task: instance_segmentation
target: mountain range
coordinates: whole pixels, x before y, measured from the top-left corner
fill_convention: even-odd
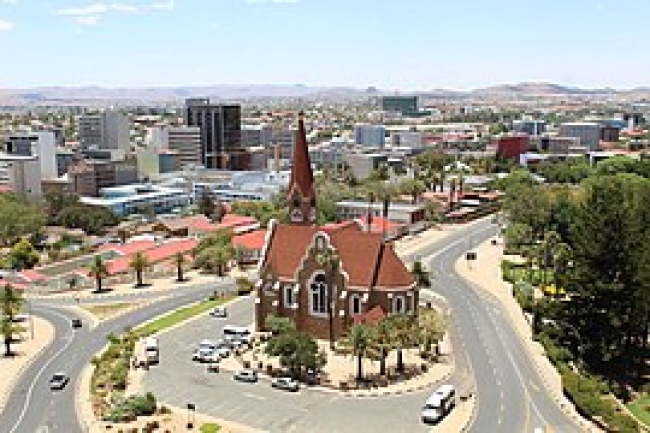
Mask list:
[[[284,99],[323,100],[357,100],[380,95],[397,94],[399,93],[374,88],[362,89],[347,87],[321,87],[301,85],[229,85],[178,87],[114,88],[94,86],[80,87],[43,87],[24,89],[0,89],[0,106],[87,105],[101,105],[112,104],[121,105],[147,103],[170,104],[177,105],[187,98],[210,97],[216,100],[234,100],[238,101],[262,99],[276,100]],[[442,89],[402,93],[419,95],[425,98],[442,99],[490,99],[499,100],[526,99],[543,97],[578,98],[614,98],[637,99],[650,97],[650,87],[623,90],[610,88],[596,89],[587,89],[542,82],[525,82],[516,84],[505,84],[465,91]]]

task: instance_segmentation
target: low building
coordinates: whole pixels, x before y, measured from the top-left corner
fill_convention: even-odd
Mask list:
[[[356,179],[366,179],[382,164],[389,165],[389,156],[385,153],[345,153],[343,158],[344,162],[348,165],[352,173]]]
[[[102,160],[88,160],[84,159],[77,161],[70,166],[68,174],[69,179],[76,194],[83,196],[98,196],[102,189],[131,184],[138,181],[136,166],[126,162],[121,162]]]
[[[423,204],[415,204],[389,203],[388,206],[386,218],[391,221],[405,226],[408,233],[416,233],[426,228],[425,209]],[[371,212],[374,218],[384,216],[384,203],[371,203],[359,201],[341,201],[336,204],[337,208],[337,218],[341,221],[359,219],[363,220]]]
[[[101,190],[101,197],[81,197],[81,202],[90,205],[97,206],[101,206],[111,210],[117,215],[124,216],[136,213],[142,213],[146,208],[151,207],[155,213],[162,213],[186,206],[191,203],[191,197],[185,190],[178,188],[169,188],[158,185],[142,184],[133,184],[119,187],[105,188]]]
[[[590,150],[594,150],[598,148],[601,138],[601,125],[593,122],[574,122],[572,123],[563,123],[560,127],[560,136],[579,138],[581,145],[587,146]]]
[[[497,155],[502,158],[509,159],[518,159],[520,155],[527,152],[530,147],[530,139],[529,135],[517,134],[507,135],[497,138]]]

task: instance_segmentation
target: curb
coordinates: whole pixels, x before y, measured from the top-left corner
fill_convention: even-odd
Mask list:
[[[51,346],[54,341],[55,337],[53,332],[52,338],[44,345],[40,347],[37,351],[33,353],[30,359],[22,366],[18,370],[16,375],[9,382],[7,387],[7,391],[4,395],[0,396],[0,412],[1,414],[4,410],[7,402],[16,384],[25,372],[40,356],[44,350]],[[36,316],[45,321],[53,328],[53,324],[40,316]]]
[[[512,315],[504,301],[489,291],[457,272],[455,273],[476,292],[479,291],[481,296],[496,302],[504,311],[508,321],[522,344],[535,370],[548,394],[555,402],[557,406],[562,412],[576,423],[578,427],[586,431],[602,431],[599,429],[594,430],[592,423],[576,414],[575,405],[573,411],[567,410],[567,406],[574,406],[566,398],[563,394],[559,395],[556,391],[549,383],[549,379],[546,374],[542,372],[537,356],[533,351],[530,345],[536,342],[526,335],[522,335],[521,330],[516,326]],[[454,271],[462,260],[461,256],[454,264]],[[546,360],[550,363],[544,349],[542,354]],[[478,245],[477,247],[485,245],[489,240]],[[557,369],[551,363],[551,367],[557,372]]]

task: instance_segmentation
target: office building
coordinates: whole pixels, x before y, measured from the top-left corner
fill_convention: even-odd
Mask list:
[[[249,163],[249,156],[242,147],[241,138],[241,106],[235,105],[212,104],[209,99],[198,98],[186,100],[185,113],[185,125],[199,127],[201,132],[201,164],[207,168],[215,169],[242,170],[248,169]]]
[[[263,146],[267,147],[271,145],[273,138],[273,134],[270,125],[264,124],[260,124],[258,125],[242,125],[241,134],[241,139],[242,147],[247,148]]]
[[[375,146],[383,149],[385,142],[386,128],[382,125],[357,124],[354,129],[355,135],[355,143],[359,145],[368,146]]]
[[[527,134],[533,136],[540,136],[546,132],[546,122],[543,120],[535,120],[524,119],[520,120],[513,120],[513,130],[514,132]]]
[[[38,132],[23,132],[9,135],[6,140],[5,144],[6,154],[16,156],[31,156],[36,157],[40,165],[40,179],[52,179],[57,177],[56,147],[55,140],[55,134],[52,132],[40,131]]]
[[[62,148],[57,148],[55,156],[56,164],[57,177],[60,177],[66,174],[75,157],[75,153],[71,150]]]
[[[139,175],[147,179],[155,179],[161,174],[176,172],[181,170],[181,162],[180,155],[175,151],[164,149],[159,149],[152,147],[142,148],[137,150],[137,166]]]
[[[360,180],[368,178],[372,173],[375,170],[382,164],[388,165],[388,155],[383,153],[345,153],[343,157],[344,160],[347,164],[355,178]]]
[[[411,116],[419,113],[418,100],[417,96],[383,96],[381,99],[381,105],[382,111],[389,112],[398,113],[404,116]]]
[[[589,147],[589,149],[594,150],[598,148],[601,137],[601,127],[598,123],[588,122],[577,122],[573,123],[563,123],[560,127],[560,136],[579,138],[580,144]]]
[[[72,185],[72,189],[78,194],[84,196],[98,196],[101,189],[134,183],[138,181],[137,169],[135,165],[125,161],[121,162],[101,160],[79,160],[70,166],[68,173],[69,179]]]
[[[2,153],[0,156],[0,186],[1,186],[19,196],[29,200],[35,200],[41,197],[42,193],[41,178],[41,166],[38,157],[29,155],[11,155]]]
[[[155,126],[149,129],[149,137],[150,145],[157,149],[166,149],[177,153],[182,168],[196,167],[202,165],[202,154],[201,129],[198,127],[193,127],[183,126],[179,127],[169,126]]]
[[[107,110],[103,112],[92,114],[85,114],[79,117],[78,122],[78,131],[80,146],[85,149],[91,148],[106,149],[120,149],[127,152],[130,150],[130,126],[128,117],[120,112],[113,110]]]

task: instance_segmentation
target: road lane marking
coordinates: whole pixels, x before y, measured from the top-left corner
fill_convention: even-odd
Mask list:
[[[268,398],[261,396],[250,393],[243,393],[243,396],[254,399],[261,400],[265,400]]]
[[[23,408],[16,422],[9,432],[10,433],[15,433],[22,422],[30,405],[30,401],[36,384],[42,374],[50,365],[54,361],[58,358],[60,354],[64,352],[70,345],[74,341],[75,335],[71,330],[67,330],[71,337],[66,342],[46,363],[44,363],[34,377],[29,387]],[[58,316],[68,322],[70,318],[56,311],[45,308],[52,314]]]

